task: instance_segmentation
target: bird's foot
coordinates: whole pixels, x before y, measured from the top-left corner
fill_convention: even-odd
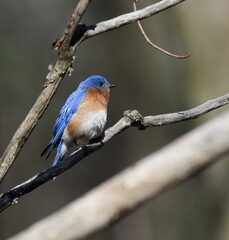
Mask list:
[[[104,145],[103,138],[104,140],[104,135],[106,134],[103,133],[97,137],[93,139],[88,143],[92,144],[96,144],[101,143],[99,144]]]

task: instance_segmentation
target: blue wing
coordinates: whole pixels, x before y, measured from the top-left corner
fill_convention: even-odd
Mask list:
[[[57,147],[61,139],[63,132],[70,120],[73,115],[76,111],[81,102],[85,96],[86,95],[86,91],[81,89],[78,89],[70,95],[62,108],[61,109],[58,118],[57,118],[53,128],[53,138],[49,144],[46,148],[42,153],[41,156],[45,154],[47,154],[47,158],[49,156],[53,148]]]

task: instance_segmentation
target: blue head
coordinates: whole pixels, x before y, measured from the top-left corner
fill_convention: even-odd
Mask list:
[[[104,91],[110,91],[108,90],[112,87],[114,87],[114,85],[110,84],[105,78],[99,75],[94,75],[88,78],[84,81],[80,83],[79,88],[83,90],[86,90],[90,88],[93,88]]]

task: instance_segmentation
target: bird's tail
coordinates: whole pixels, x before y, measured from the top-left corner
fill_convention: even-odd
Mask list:
[[[55,166],[62,161],[63,157],[63,153],[62,155],[61,150],[63,141],[61,140],[57,148],[57,152],[53,162],[52,165],[52,167]],[[55,176],[52,180],[54,181],[56,178]]]
[[[58,164],[62,159],[59,153],[57,152],[53,162],[51,166],[53,167],[54,166]]]
[[[58,164],[62,159],[64,154],[62,152],[62,148],[63,140],[61,140],[58,145],[57,150],[57,151],[56,155],[52,164],[52,167]]]
[[[57,151],[56,155],[52,164],[52,167],[56,165],[61,161],[59,152]],[[51,181],[53,181],[57,178],[55,177],[51,179],[53,180]]]
[[[43,157],[41,156],[46,155],[46,160],[48,158],[51,153],[52,150],[54,146],[53,145],[51,140],[47,147],[43,150],[40,156]]]

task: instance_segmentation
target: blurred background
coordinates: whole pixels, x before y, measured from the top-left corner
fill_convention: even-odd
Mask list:
[[[191,108],[213,98],[226,94],[229,87],[228,75],[229,47],[229,0],[188,0],[181,4],[141,22],[145,30],[154,43],[176,54],[184,54],[191,53],[191,57],[185,60],[174,59],[155,50],[146,43],[135,23],[90,39],[83,43],[77,53],[72,77],[66,77],[45,113],[23,149],[20,155],[0,187],[0,192],[4,192],[17,185],[50,166],[53,155],[47,160],[40,158],[40,153],[50,140],[52,128],[59,111],[69,94],[76,89],[80,81],[94,74],[101,74],[118,87],[112,90],[109,107],[107,128],[121,119],[124,110],[137,109],[144,115],[153,115],[179,111]],[[0,1],[0,86],[0,153],[2,154],[14,133],[37,98],[45,82],[49,64],[55,63],[58,54],[50,49],[51,44],[56,38],[61,36],[67,21],[78,1],[46,0],[17,0]],[[123,239],[166,240],[229,240],[229,180],[228,176],[229,166],[228,155],[199,175],[155,200],[148,203],[109,229],[91,239],[96,240],[119,240]],[[47,183],[20,199],[18,204],[10,207],[0,215],[0,239],[4,239],[20,231],[64,206],[143,157],[157,150],[178,137],[225,110],[227,106],[197,120],[141,131],[130,129],[117,136],[99,151],[88,157],[60,176],[53,182]],[[92,24],[132,11],[132,1],[111,1],[98,0],[92,2],[81,22]],[[144,0],[138,2],[138,9],[156,2]]]

